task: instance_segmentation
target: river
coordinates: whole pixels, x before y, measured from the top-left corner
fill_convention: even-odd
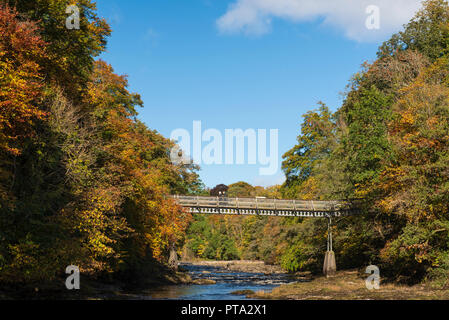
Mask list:
[[[282,284],[298,281],[293,279],[286,274],[271,274],[231,271],[222,267],[203,265],[197,265],[193,263],[181,263],[180,267],[188,271],[192,279],[203,279],[216,281],[214,284],[206,284],[200,285],[196,284],[180,285],[168,285],[145,291],[139,298],[144,299],[168,299],[191,300],[240,300],[247,299],[244,294],[233,294],[233,292],[246,290],[257,291],[269,291]]]

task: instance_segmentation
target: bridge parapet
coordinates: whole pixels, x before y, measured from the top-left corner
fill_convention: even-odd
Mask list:
[[[264,215],[314,217],[338,216],[353,213],[357,211],[352,202],[348,201],[335,201],[291,200],[286,200],[259,198],[237,198],[215,197],[193,196],[182,196],[176,195],[172,197],[182,206],[190,209],[191,212],[196,213],[225,214]]]

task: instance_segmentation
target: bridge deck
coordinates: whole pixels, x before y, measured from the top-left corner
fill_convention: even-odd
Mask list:
[[[191,196],[177,196],[171,196],[182,206],[189,209],[190,213],[220,214],[239,215],[259,215],[282,216],[311,217],[315,217],[320,218],[324,217],[348,215],[357,211],[353,203],[346,201],[315,201],[293,200],[285,200],[258,198],[233,198],[213,197]]]

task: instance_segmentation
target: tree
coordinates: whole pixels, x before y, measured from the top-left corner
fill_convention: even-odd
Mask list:
[[[229,189],[228,186],[227,186],[223,184],[219,184],[211,190],[210,191],[210,196],[223,196],[227,195],[228,189]]]
[[[108,37],[111,31],[109,26],[104,19],[99,18],[96,13],[96,4],[90,0],[75,1],[80,13],[80,29],[66,29],[66,19],[70,16],[66,12],[66,8],[74,2],[70,0],[42,0],[38,1],[18,0],[6,0],[10,5],[15,7],[24,19],[33,21],[39,26],[43,40],[48,43],[47,51],[50,59],[42,63],[42,72],[48,83],[52,83],[62,87],[68,97],[79,100],[84,93],[92,71],[94,67],[94,58],[104,51]]]
[[[228,194],[229,197],[254,197],[255,195],[255,188],[249,184],[241,181],[233,184],[229,185]]]
[[[447,271],[447,238],[449,234],[449,224],[446,215],[448,208],[449,181],[447,169],[449,165],[449,89],[447,85],[449,77],[448,71],[448,57],[442,57],[426,70],[411,84],[402,90],[402,95],[393,108],[396,116],[389,126],[390,138],[393,142],[398,156],[397,161],[386,168],[382,173],[379,185],[385,195],[376,203],[384,212],[392,212],[406,220],[406,225],[397,237],[390,240],[382,253],[383,259],[397,275],[406,267],[409,277],[420,278],[429,272],[435,274],[435,269],[442,268]]]
[[[304,120],[301,126],[301,133],[297,138],[298,143],[293,148],[283,155],[283,159],[282,168],[286,176],[286,181],[283,187],[284,193],[291,197],[303,197],[308,198],[313,197],[316,192],[317,185],[313,177],[315,173],[322,165],[322,164],[332,151],[336,143],[336,126],[331,113],[328,108],[324,103],[320,103],[319,110],[307,112],[304,116]]]
[[[42,78],[39,62],[46,59],[46,44],[39,35],[36,23],[25,21],[19,21],[17,11],[5,5],[0,5],[0,32],[2,36],[0,40],[0,151],[15,155],[19,155],[23,147],[24,139],[33,135],[36,122],[45,118],[46,112],[40,108],[39,102],[42,98]]]
[[[411,50],[415,50],[422,53],[433,61],[439,58],[446,52],[449,41],[449,7],[446,0],[427,0],[423,2],[423,7],[407,25],[405,25],[404,31],[398,33],[394,35],[379,48],[378,56],[381,58],[388,55],[394,55],[402,51]]]
[[[96,277],[104,275],[120,275],[131,281],[154,278],[153,266],[164,265],[170,246],[176,242],[182,242],[191,216],[166,195],[177,192],[197,192],[202,186],[194,166],[174,166],[170,160],[169,152],[174,143],[137,120],[137,107],[143,105],[139,95],[128,91],[127,77],[115,74],[111,66],[100,60],[94,64],[94,56],[103,50],[108,27],[95,16],[93,3],[86,0],[78,4],[83,9],[82,28],[72,34],[62,29],[67,1],[16,1],[18,10],[0,5],[0,98],[0,283],[31,286],[51,283],[63,275],[67,265],[76,264],[85,275]]]

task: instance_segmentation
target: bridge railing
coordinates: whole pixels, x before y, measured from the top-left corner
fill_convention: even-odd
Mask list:
[[[172,196],[180,205],[185,207],[212,208],[247,209],[276,210],[309,211],[313,211],[332,212],[344,210],[351,208],[352,203],[345,201],[327,201],[285,200],[258,198],[237,198],[215,197],[193,196],[177,196]]]

